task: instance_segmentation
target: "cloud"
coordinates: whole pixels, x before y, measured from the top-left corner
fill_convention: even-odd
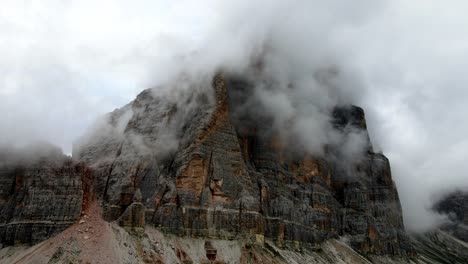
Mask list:
[[[0,143],[26,144],[31,141],[47,140],[62,147],[65,153],[70,153],[72,143],[99,116],[132,100],[140,90],[169,82],[181,72],[194,76],[216,70],[220,66],[231,71],[241,71],[251,63],[252,54],[258,54],[267,44],[275,51],[264,58],[268,61],[265,72],[281,84],[274,89],[258,89],[266,109],[276,114],[282,126],[294,116],[299,117],[293,129],[311,149],[316,149],[330,138],[321,131],[327,120],[324,110],[337,103],[357,103],[366,109],[369,129],[374,146],[389,157],[402,202],[406,226],[413,230],[424,230],[440,220],[428,210],[433,197],[452,188],[468,185],[466,164],[468,127],[466,120],[468,94],[467,55],[468,48],[467,19],[464,12],[468,6],[464,1],[370,1],[285,1],[275,0],[245,1],[125,1],[45,1],[30,3],[8,0],[2,2],[0,15]],[[295,93],[282,89],[294,81]],[[336,70],[340,73],[335,77],[326,75]],[[312,139],[310,133],[302,135],[300,131],[314,131]]]
[[[410,230],[423,231],[441,220],[440,216],[435,215],[430,209],[435,197],[456,187],[468,188],[468,180],[466,174],[468,167],[462,160],[467,156],[466,143],[466,135],[468,128],[464,121],[467,111],[466,105],[468,94],[466,87],[468,80],[462,69],[467,67],[466,52],[468,48],[464,26],[468,22],[461,12],[468,5],[462,1],[452,1],[448,3],[433,1],[422,3],[418,1],[410,3],[405,1],[395,1],[377,23],[367,25],[364,31],[368,36],[368,43],[357,61],[364,70],[364,78],[369,88],[361,103],[367,110],[368,122],[373,138],[390,160],[402,203],[406,225]]]

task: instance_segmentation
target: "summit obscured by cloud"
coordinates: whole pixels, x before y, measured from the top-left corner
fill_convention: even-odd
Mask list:
[[[435,225],[442,218],[429,211],[433,198],[455,187],[468,187],[468,165],[464,161],[468,151],[468,126],[465,121],[468,110],[468,76],[464,72],[468,65],[468,19],[464,13],[468,6],[464,1],[375,1],[367,0],[351,1],[245,1],[98,1],[43,1],[37,2],[4,0],[0,13],[0,145],[25,145],[34,141],[49,141],[61,147],[65,153],[71,153],[72,143],[101,115],[127,103],[145,88],[163,86],[181,73],[196,76],[222,68],[232,71],[245,69],[250,62],[252,55],[261,52],[266,45],[275,51],[267,58],[270,72],[279,82],[293,80],[301,93],[289,94],[281,90],[264,91],[274,111],[288,119],[292,113],[304,117],[296,129],[300,131],[314,131],[318,115],[308,121],[309,112],[320,113],[319,109],[338,103],[351,103],[361,105],[366,111],[371,138],[375,146],[389,157],[402,202],[406,226],[411,230],[420,231]],[[326,85],[310,74],[334,68],[339,70],[339,78],[333,78]]]

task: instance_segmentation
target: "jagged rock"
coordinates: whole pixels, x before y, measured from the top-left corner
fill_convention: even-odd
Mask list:
[[[118,220],[124,226],[153,225],[167,232],[197,237],[214,237],[224,239],[242,238],[248,241],[263,243],[265,237],[273,240],[282,247],[313,246],[340,235],[349,236],[352,247],[363,253],[403,255],[412,255],[412,248],[404,229],[399,198],[392,179],[388,159],[381,154],[374,153],[366,128],[364,111],[356,106],[338,107],[330,113],[333,128],[345,138],[356,133],[363,136],[367,144],[359,155],[351,158],[341,151],[340,143],[328,145],[324,155],[316,156],[306,152],[290,153],[275,133],[260,133],[272,125],[266,118],[241,123],[234,115],[236,89],[245,89],[250,85],[247,80],[217,75],[211,83],[206,80],[196,82],[176,96],[156,97],[151,90],[144,91],[130,104],[111,113],[100,127],[79,141],[74,149],[74,156],[93,168],[96,195],[103,201],[104,215],[108,221]],[[138,189],[141,190],[141,203],[133,201]],[[339,160],[348,159],[345,167]]]
[[[73,223],[79,218],[84,200],[82,179],[87,172],[84,165],[75,163],[70,158],[63,155],[61,151],[47,145],[39,145],[29,149],[25,152],[13,148],[2,150],[0,162],[0,242],[6,245],[12,245],[16,243],[25,243],[34,244],[60,232]]]
[[[450,222],[444,224],[441,228],[449,232],[453,235],[459,239],[463,241],[468,242],[468,192],[459,190],[451,193],[447,195],[437,202],[435,203],[434,208],[437,212],[448,215]]]

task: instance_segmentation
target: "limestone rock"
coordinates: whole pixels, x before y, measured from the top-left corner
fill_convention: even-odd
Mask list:
[[[455,191],[447,195],[437,202],[434,206],[434,210],[440,213],[448,215],[450,222],[444,224],[441,228],[444,230],[449,232],[457,238],[463,241],[468,242],[468,191]]]
[[[73,162],[70,157],[66,157],[58,150],[47,145],[40,145],[28,149],[27,153],[14,148],[1,150],[0,169],[0,243],[11,245],[19,242],[34,244],[60,232],[73,223],[79,218],[84,200],[82,176],[87,173],[84,165]]]
[[[118,221],[120,226],[127,227],[133,229],[144,228],[145,224],[145,208],[141,201],[142,197],[140,190],[138,189],[134,195],[133,201],[126,209],[123,214],[119,217]]]
[[[269,119],[240,122],[233,110],[236,106],[235,94],[250,85],[247,80],[218,75],[211,81],[204,80],[188,84],[190,89],[184,89],[176,95],[157,96],[150,90],[144,91],[130,104],[109,114],[101,126],[87,135],[76,144],[74,156],[93,168],[96,196],[102,200],[105,217],[109,221],[119,220],[122,226],[153,225],[166,232],[195,237],[214,237],[222,239],[241,239],[262,243],[265,237],[274,240],[277,245],[287,247],[314,247],[328,239],[347,235],[353,248],[363,253],[401,255],[412,255],[412,248],[404,229],[398,193],[392,179],[388,158],[374,152],[366,128],[364,110],[354,106],[340,106],[330,112],[332,128],[345,138],[356,133],[363,136],[366,146],[357,157],[346,156],[339,144],[327,146],[324,156],[316,156],[303,152],[291,154],[275,133],[261,133],[271,126]],[[346,167],[341,161],[346,158]]]

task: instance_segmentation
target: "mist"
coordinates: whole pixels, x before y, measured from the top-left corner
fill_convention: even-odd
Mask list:
[[[252,58],[263,57],[264,70],[255,87],[255,92],[266,112],[275,117],[275,125],[280,131],[293,120],[290,133],[306,145],[309,151],[320,153],[321,145],[337,139],[327,132],[329,109],[335,105],[354,104],[362,106],[366,112],[367,122],[374,149],[388,155],[401,199],[406,227],[412,231],[425,231],[443,220],[443,216],[435,215],[430,209],[433,200],[456,187],[468,187],[467,165],[464,161],[468,151],[466,116],[468,95],[468,77],[463,71],[468,67],[468,19],[463,12],[468,6],[464,1],[439,2],[435,1],[338,1],[203,1],[136,1],[129,3],[122,1],[79,1],[74,2],[44,1],[29,4],[6,0],[0,12],[0,145],[26,145],[35,141],[48,141],[61,147],[65,153],[71,154],[72,144],[102,115],[126,104],[146,87],[161,92],[182,74],[195,79],[213,74],[220,69],[241,74],[251,66]],[[355,146],[361,145],[359,136],[347,146],[353,156]],[[273,79],[274,85],[263,86],[262,79]]]

